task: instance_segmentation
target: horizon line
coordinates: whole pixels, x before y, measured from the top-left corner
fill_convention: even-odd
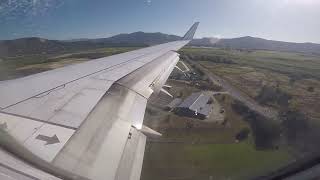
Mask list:
[[[32,38],[36,38],[48,40],[59,41],[75,41],[80,40],[78,41],[85,40],[89,40],[104,39],[113,37],[119,35],[127,35],[140,32],[144,33],[151,34],[159,33],[167,35],[177,36],[182,38],[183,37],[178,35],[172,34],[168,34],[160,32],[150,32],[138,31],[134,31],[136,32],[128,33],[120,33],[115,35],[100,37],[86,37],[74,38],[62,39],[56,38],[58,39],[50,38],[46,38],[39,36],[30,36],[8,39],[0,39],[0,41],[12,41],[22,39]],[[242,36],[234,37],[226,37],[218,38],[213,36],[209,37],[196,37],[193,39],[198,39],[213,38],[221,40],[222,39],[234,39],[247,37],[261,39],[269,41],[273,41],[290,43],[303,44],[320,44],[320,42],[298,42],[282,40],[278,40],[261,37],[246,35]]]

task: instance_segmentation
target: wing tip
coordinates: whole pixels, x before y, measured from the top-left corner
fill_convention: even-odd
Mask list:
[[[187,32],[184,36],[182,40],[192,40],[197,29],[199,24],[201,23],[199,22],[195,22]]]

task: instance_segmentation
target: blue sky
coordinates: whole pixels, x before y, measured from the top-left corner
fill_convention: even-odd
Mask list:
[[[112,36],[121,33],[129,33],[138,31],[151,32],[160,32],[179,35],[183,35],[187,29],[193,22],[198,21],[202,22],[196,35],[198,37],[217,37],[230,38],[244,36],[252,36],[270,39],[297,42],[313,42],[320,43],[320,0],[112,0],[2,0],[0,3],[0,39],[10,39],[33,36],[55,39],[95,38]]]

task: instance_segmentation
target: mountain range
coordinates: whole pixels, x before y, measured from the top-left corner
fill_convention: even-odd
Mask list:
[[[179,36],[160,33],[154,33],[134,32],[136,33],[125,34],[121,34],[107,38],[91,39],[82,39],[62,41],[60,40],[51,40],[34,37],[0,41],[0,57],[5,57],[36,54],[52,54],[64,52],[69,52],[107,47],[116,47],[149,46],[182,39]],[[194,39],[188,46],[205,47],[211,47],[226,48],[248,50],[270,50],[275,51],[296,52],[303,53],[320,54],[320,44],[310,43],[296,43],[276,41],[247,36],[245,37],[226,39],[210,38]]]
[[[212,46],[224,48],[240,49],[255,50],[262,50],[279,51],[290,52],[309,53],[320,54],[320,44],[310,43],[296,43],[279,41],[269,40],[253,37],[248,36],[244,37],[229,39],[221,39],[216,42]]]

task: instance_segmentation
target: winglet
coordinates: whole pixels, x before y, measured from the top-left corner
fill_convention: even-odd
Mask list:
[[[192,40],[195,33],[199,24],[199,22],[197,22],[192,25],[192,26],[184,36],[182,40]]]

